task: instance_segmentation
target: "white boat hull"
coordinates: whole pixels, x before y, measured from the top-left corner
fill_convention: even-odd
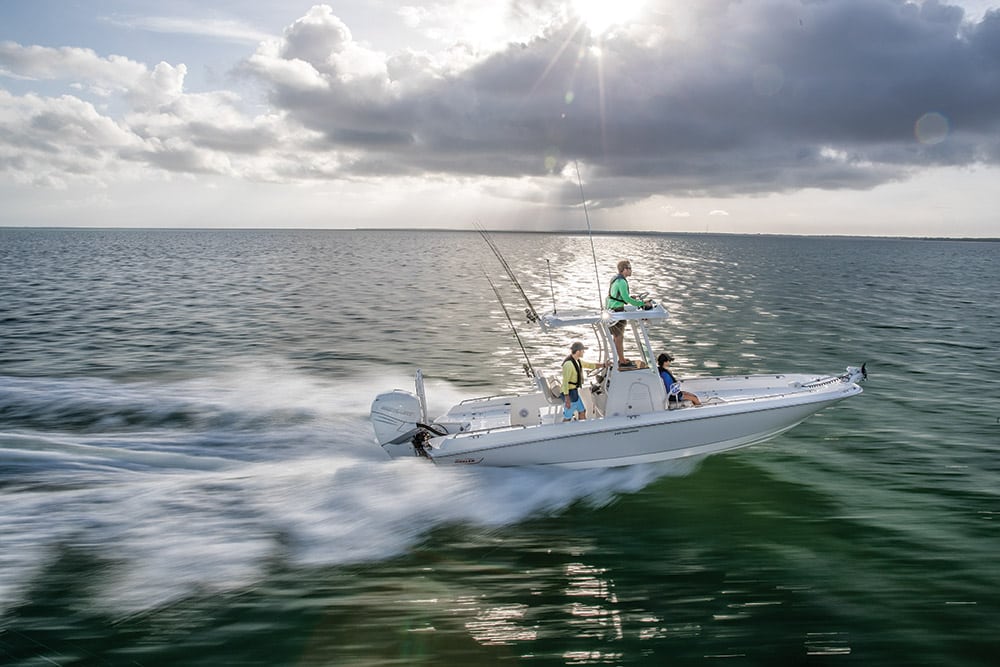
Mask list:
[[[703,456],[733,450],[764,441],[792,428],[829,404],[853,394],[847,394],[835,399],[772,407],[758,406],[752,411],[711,405],[667,412],[538,426],[533,428],[532,440],[526,441],[522,430],[483,434],[469,433],[437,439],[427,453],[435,463],[500,466],[549,465],[576,469],[613,467]]]
[[[697,391],[707,403],[700,406],[561,423],[560,405],[541,410],[543,422],[533,425],[510,426],[510,405],[521,397],[497,397],[459,404],[436,422],[440,427],[466,430],[429,438],[424,446],[417,449],[401,443],[387,449],[391,455],[423,455],[440,465],[551,466],[580,469],[613,467],[698,457],[742,448],[766,440],[792,428],[825,407],[863,391],[853,376],[831,377],[771,375],[710,378],[684,382],[685,390]]]

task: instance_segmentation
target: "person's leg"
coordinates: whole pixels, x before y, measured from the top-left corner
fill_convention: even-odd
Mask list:
[[[618,362],[622,364],[627,362],[624,353],[624,337],[625,321],[620,321],[615,323],[611,328],[611,332],[618,357]]]
[[[626,359],[624,351],[624,344],[623,346],[624,337],[622,333],[616,337],[614,339],[619,361],[619,366],[625,368],[631,368],[635,367],[635,363],[630,360]]]

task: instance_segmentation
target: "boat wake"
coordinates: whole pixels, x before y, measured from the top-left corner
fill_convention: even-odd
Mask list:
[[[4,508],[0,521],[5,547],[0,554],[0,611],[30,595],[32,583],[65,549],[80,550],[111,565],[102,569],[98,603],[120,613],[153,608],[195,592],[237,590],[260,581],[267,563],[278,557],[295,566],[314,567],[378,561],[404,553],[436,527],[454,524],[497,527],[555,513],[579,502],[601,507],[620,494],[637,491],[663,475],[689,473],[693,463],[573,472],[547,469],[444,469],[415,458],[390,461],[376,445],[368,418],[368,396],[401,380],[381,373],[353,379],[364,390],[344,395],[342,384],[301,374],[253,371],[167,383],[121,384],[99,379],[0,378],[0,495]],[[445,402],[461,396],[459,389],[441,384],[433,392]]]

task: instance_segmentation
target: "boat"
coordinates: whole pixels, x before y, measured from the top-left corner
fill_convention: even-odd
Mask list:
[[[420,457],[441,465],[522,466],[552,466],[575,469],[606,468],[701,457],[742,448],[776,437],[826,407],[863,392],[860,383],[867,378],[866,367],[849,367],[841,374],[755,374],[692,378],[679,381],[679,390],[697,395],[701,405],[669,399],[657,369],[648,328],[665,323],[670,315],[662,306],[649,301],[643,309],[628,305],[624,311],[597,310],[535,315],[545,331],[592,329],[599,363],[607,366],[591,372],[580,392],[588,419],[564,421],[560,380],[530,368],[533,390],[511,395],[488,396],[463,401],[429,421],[422,371],[416,370],[414,391],[397,389],[378,395],[372,403],[371,418],[378,443],[392,458]],[[631,366],[623,367],[611,333],[611,325],[624,320]]]

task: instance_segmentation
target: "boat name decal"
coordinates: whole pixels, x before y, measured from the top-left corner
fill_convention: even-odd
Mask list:
[[[625,435],[639,432],[639,428],[632,428],[634,429],[629,429],[617,431],[612,434],[615,436]]]

